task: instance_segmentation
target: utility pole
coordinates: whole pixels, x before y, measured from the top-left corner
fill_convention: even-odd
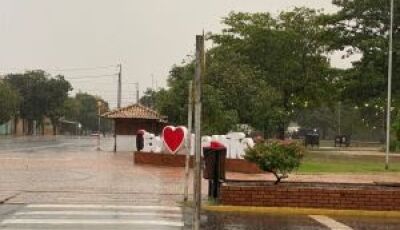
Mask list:
[[[200,35],[196,35],[196,59],[195,82],[195,90],[194,94],[195,106],[195,154],[194,177],[194,203],[193,230],[200,230],[200,222],[201,200],[201,138],[201,111],[202,107],[201,102],[201,87],[202,79],[204,64],[204,36]]]
[[[136,87],[136,103],[139,104],[140,102],[139,87],[139,82],[137,82],[135,83]]]
[[[122,90],[122,79],[121,81],[122,75],[122,64],[119,64],[118,82],[117,93],[117,107],[118,109],[121,108],[121,104]],[[117,134],[116,129],[117,129],[116,125],[116,121],[114,118],[114,152],[118,151],[117,150]]]
[[[118,82],[117,101],[118,99],[117,104],[117,108],[121,108],[121,104],[122,90],[122,79],[121,81],[122,75],[122,64],[119,64]]]
[[[393,35],[394,13],[394,0],[390,0],[390,17],[389,38],[389,42],[388,73],[388,87],[387,108],[387,114],[386,135],[386,150],[385,169],[388,170],[389,168],[389,163],[390,143],[390,139],[391,117],[391,110],[392,88],[392,76],[393,54]]]
[[[190,158],[192,143],[191,144],[192,138],[192,134],[193,114],[193,81],[189,81],[188,94],[188,130],[187,149],[186,159],[185,166],[185,171],[184,192],[184,202],[188,202],[189,178],[189,170]]]

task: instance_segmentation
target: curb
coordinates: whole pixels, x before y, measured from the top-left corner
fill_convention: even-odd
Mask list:
[[[254,214],[261,214],[284,215],[316,215],[339,216],[348,216],[371,217],[396,218],[400,218],[400,211],[381,211],[359,210],[334,210],[328,209],[306,208],[277,207],[259,207],[237,206],[225,206],[206,205],[202,208],[206,211],[217,212],[232,212]]]

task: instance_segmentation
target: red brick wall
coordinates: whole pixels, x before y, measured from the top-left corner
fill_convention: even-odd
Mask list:
[[[383,210],[387,211],[394,210],[400,210],[400,187],[389,187],[370,185],[371,186],[352,184],[334,184],[290,183],[283,183],[279,185],[249,186],[228,184],[222,185],[221,192],[220,202],[224,205],[253,206],[278,207],[291,207],[314,208],[342,209],[365,210]]]
[[[245,160],[239,159],[227,159],[226,162],[226,169],[227,171],[245,173],[252,174],[263,173],[263,172],[256,164],[249,162]]]
[[[162,154],[160,153],[134,152],[134,163],[137,164],[146,164],[159,166],[174,167],[183,167],[185,166],[185,162],[186,156],[184,155],[175,155],[167,153]],[[190,167],[192,167],[193,157],[191,157],[190,162]]]
[[[174,155],[166,153],[164,154],[157,153],[135,152],[134,155],[134,160],[135,164],[148,164],[160,166],[173,167],[185,167],[185,155]],[[249,173],[253,174],[258,173],[263,173],[256,165],[245,160],[237,159],[227,159],[225,165],[227,171],[234,172]],[[193,157],[191,157],[190,164],[192,168]]]

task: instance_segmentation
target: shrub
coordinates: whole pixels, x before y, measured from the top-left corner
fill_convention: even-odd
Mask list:
[[[283,179],[288,177],[288,174],[299,167],[305,151],[303,147],[300,144],[292,142],[281,142],[277,141],[270,143],[258,143],[252,148],[246,149],[245,159],[258,165],[260,169],[267,172],[271,172],[276,178],[275,184],[277,184]]]

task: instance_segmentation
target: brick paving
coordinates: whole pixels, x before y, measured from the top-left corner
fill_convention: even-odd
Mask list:
[[[184,172],[182,168],[157,167],[134,165],[132,159],[132,153],[118,153],[87,151],[89,152],[64,152],[60,153],[42,152],[37,152],[33,154],[5,153],[0,154],[0,191],[1,197],[18,193],[18,195],[7,202],[24,203],[57,202],[98,202],[123,203],[127,202],[136,203],[150,202],[155,203],[174,203],[182,200],[183,188],[183,178]],[[206,191],[206,183],[203,183],[203,191]],[[189,188],[193,186],[191,180]]]
[[[98,152],[91,150],[83,149],[79,151],[55,150],[39,151],[32,153],[13,151],[2,151],[0,155],[0,200],[16,195],[7,202],[12,203],[35,203],[46,202],[55,203],[70,202],[127,203],[160,203],[171,204],[182,200],[184,168],[174,168],[139,165],[133,165],[132,153],[127,152],[115,154],[111,152]],[[364,183],[385,182],[400,182],[400,173],[356,174],[334,173],[336,174],[294,174],[289,177],[288,181],[317,182]],[[227,173],[228,179],[251,180],[272,180],[275,178],[270,174],[257,174]],[[203,195],[207,195],[207,182],[203,180]],[[192,191],[192,179],[189,187]]]

